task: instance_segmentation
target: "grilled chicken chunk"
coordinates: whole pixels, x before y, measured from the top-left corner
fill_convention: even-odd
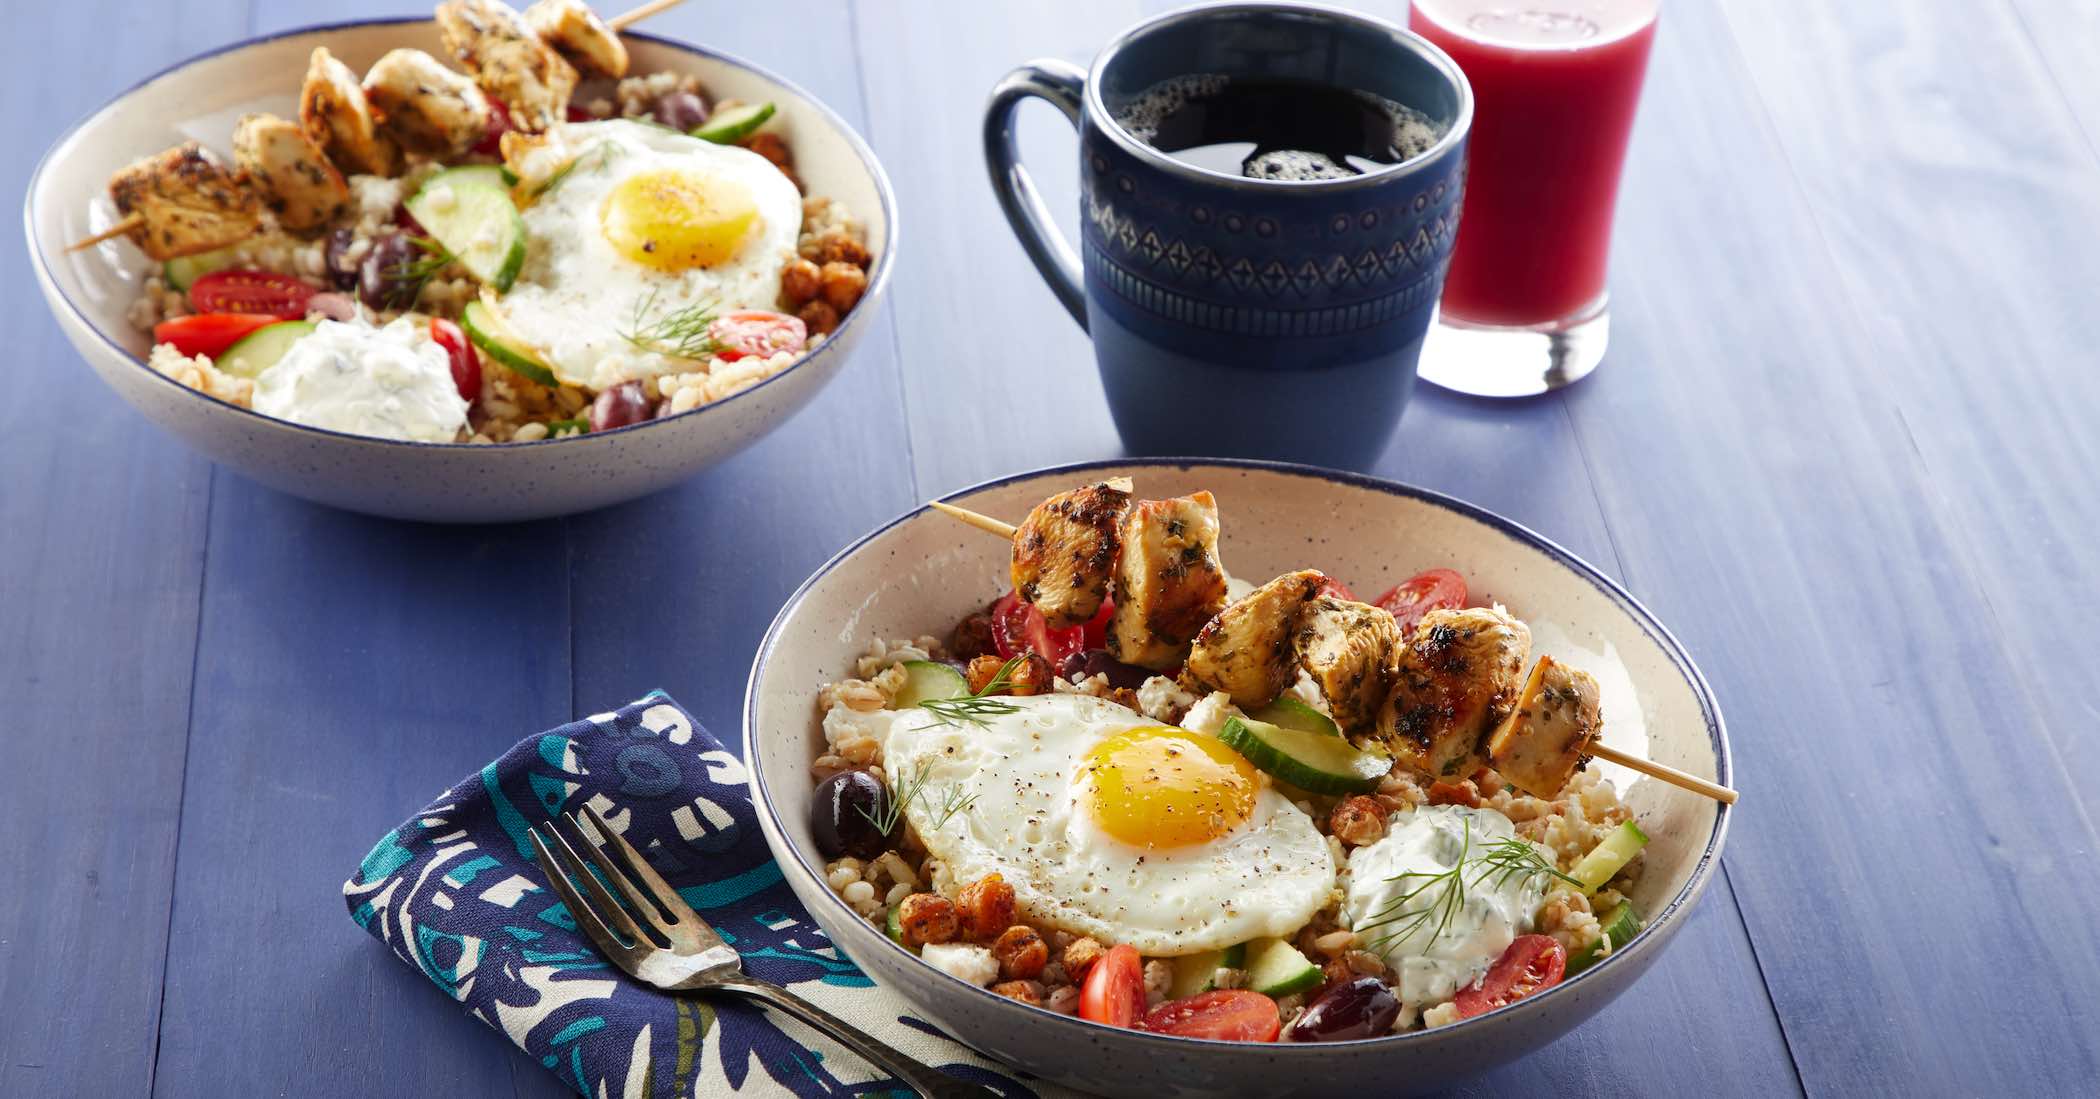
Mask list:
[[[1091,620],[1108,594],[1117,555],[1120,526],[1130,506],[1130,482],[1120,478],[1055,495],[1038,504],[1015,531],[1011,569],[1014,590],[1041,612],[1050,628],[1062,629]]]
[[[400,151],[391,138],[381,131],[355,73],[322,46],[312,52],[300,98],[299,119],[308,135],[338,168],[349,174],[369,174],[390,178],[400,167]]]
[[[1602,730],[1598,684],[1588,673],[1556,662],[1549,656],[1542,656],[1533,667],[1512,710],[1495,729],[1487,741],[1488,760],[1507,782],[1534,796],[1548,799],[1558,795],[1572,775],[1588,763],[1585,751]]]
[[[539,37],[578,69],[584,72],[615,79],[625,76],[628,66],[627,51],[619,36],[580,0],[539,0],[526,9],[524,16],[527,23]]]
[[[1395,687],[1377,717],[1379,734],[1399,761],[1441,778],[1462,777],[1478,767],[1483,735],[1516,704],[1531,640],[1528,627],[1499,608],[1435,609],[1424,616],[1412,639],[1399,651]]]
[[[1319,593],[1327,578],[1317,570],[1302,570],[1279,576],[1229,605],[1202,627],[1194,639],[1183,676],[1191,686],[1226,692],[1237,706],[1247,710],[1269,704],[1292,683],[1297,667],[1297,636],[1301,612]]]
[[[319,147],[300,125],[270,113],[244,115],[236,125],[233,140],[235,162],[259,191],[262,202],[272,210],[282,228],[297,232],[323,227],[342,213],[349,199],[349,190],[342,176]]]
[[[1225,606],[1226,581],[1216,550],[1219,528],[1216,501],[1208,491],[1200,491],[1184,498],[1138,501],[1127,514],[1121,530],[1122,547],[1115,571],[1115,611],[1110,620],[1107,642],[1110,653],[1123,662],[1157,670],[1169,670],[1182,661],[1192,638]]]
[[[251,236],[260,228],[260,205],[254,189],[229,166],[193,140],[136,161],[111,176],[110,193],[120,213],[139,216],[140,224],[126,235],[149,257],[158,261],[201,253],[230,245]]]
[[[472,80],[452,70],[425,51],[401,48],[386,53],[367,71],[362,90],[386,132],[406,150],[435,158],[449,158],[463,153],[486,136],[491,110],[486,96]]]
[[[1298,658],[1326,699],[1330,714],[1345,731],[1367,730],[1374,726],[1380,707],[1391,694],[1394,678],[1394,660],[1402,642],[1394,615],[1378,607],[1325,594],[1307,602],[1300,616],[1295,640]]]
[[[447,0],[435,8],[445,46],[465,69],[473,74],[483,90],[506,105],[513,128],[537,134],[562,121],[578,78],[576,70],[535,34],[522,15],[499,0]]]

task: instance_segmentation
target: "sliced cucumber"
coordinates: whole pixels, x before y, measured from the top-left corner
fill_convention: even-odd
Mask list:
[[[558,383],[553,371],[522,343],[512,336],[496,311],[485,302],[475,301],[467,304],[462,312],[461,323],[471,341],[494,361],[523,376],[544,385],[552,386]]]
[[[284,321],[257,329],[235,343],[217,359],[215,364],[220,370],[245,378],[254,379],[281,359],[295,342],[315,329],[315,324],[307,321]]]
[[[885,921],[885,934],[900,945],[904,945],[901,921],[901,903],[889,906]]]
[[[963,674],[948,665],[932,661],[907,661],[902,666],[906,674],[906,684],[893,700],[897,709],[912,708],[927,700],[961,698],[970,694],[968,684]]]
[[[1281,727],[1264,721],[1234,716],[1227,719],[1218,737],[1278,780],[1312,793],[1327,794],[1359,793],[1373,790],[1392,765],[1388,759],[1358,750],[1341,737]]]
[[[719,144],[734,143],[753,132],[771,118],[775,112],[775,105],[769,101],[764,103],[739,105],[716,113],[705,122],[690,131],[691,136]]]
[[[1215,972],[1221,968],[1241,968],[1244,964],[1247,944],[1236,944],[1222,950],[1213,950],[1171,959],[1173,975],[1169,991],[1169,999],[1179,999],[1212,990],[1215,986]]]
[[[1276,938],[1256,939],[1248,949],[1246,964],[1248,988],[1271,997],[1283,996],[1317,987],[1323,980],[1322,969],[1311,962],[1289,942]]]
[[[1275,701],[1250,715],[1257,720],[1285,728],[1334,737],[1342,736],[1340,728],[1333,719],[1299,698],[1287,694],[1278,697]]]
[[[231,267],[235,261],[235,248],[229,247],[199,254],[179,257],[165,261],[163,274],[164,280],[170,288],[186,292],[195,281],[205,275]]]
[[[1648,838],[1630,819],[1610,833],[1579,861],[1569,874],[1581,883],[1585,893],[1594,893],[1610,881],[1648,842]]]
[[[1566,967],[1567,976],[1572,976],[1606,957],[1605,940],[1609,942],[1611,951],[1615,953],[1626,945],[1640,930],[1640,921],[1633,912],[1630,902],[1622,902],[1600,920],[1603,938],[1592,944],[1580,954],[1569,958]]]
[[[523,219],[503,180],[508,171],[487,164],[444,170],[430,177],[405,205],[412,216],[478,280],[500,292],[511,287],[525,259],[527,234]]]

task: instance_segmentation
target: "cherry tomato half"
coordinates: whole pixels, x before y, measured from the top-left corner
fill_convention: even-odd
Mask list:
[[[257,270],[236,269],[214,272],[198,278],[187,290],[192,311],[201,314],[222,313],[259,315],[288,320],[296,320],[305,317],[307,304],[317,290],[292,276]]]
[[[1120,943],[1096,961],[1088,972],[1080,993],[1078,1013],[1081,1018],[1118,1027],[1134,1027],[1145,1017],[1145,998],[1141,957],[1135,948]]]
[[[1081,625],[1062,629],[1050,628],[1039,609],[1010,592],[994,603],[991,610],[991,630],[995,650],[1003,661],[1030,650],[1042,656],[1055,668],[1061,667],[1068,656],[1092,648],[1102,648],[1105,643],[1106,625],[1113,608],[1107,600],[1094,619]]]
[[[447,352],[452,376],[461,398],[471,403],[479,399],[482,383],[482,370],[477,351],[456,323],[443,318],[433,317],[430,321],[430,333],[433,340]]]
[[[1376,600],[1376,605],[1393,613],[1403,637],[1411,637],[1420,620],[1428,611],[1436,609],[1456,609],[1465,605],[1468,593],[1466,582],[1459,573],[1446,567],[1424,571],[1386,592]]]
[[[716,319],[708,327],[708,337],[716,344],[718,357],[731,361],[747,356],[768,356],[783,351],[798,353],[807,345],[806,324],[798,317],[761,310],[746,310],[730,313]]]
[[[490,112],[483,137],[470,150],[477,154],[489,156],[501,156],[501,137],[512,128],[508,109],[501,100],[488,98]]]
[[[1179,1036],[1232,1041],[1275,1042],[1281,1030],[1280,1016],[1275,1000],[1248,989],[1210,991],[1162,1004],[1150,1010],[1138,1024],[1138,1029]]]
[[[1452,1001],[1463,1019],[1484,1014],[1559,983],[1565,974],[1567,955],[1560,943],[1549,936],[1532,934],[1517,937],[1476,984],[1460,990]]]
[[[226,313],[205,313],[186,316],[162,322],[154,327],[155,342],[173,345],[178,351],[187,356],[204,355],[215,359],[248,334],[260,328],[279,322],[279,318],[269,315]]]

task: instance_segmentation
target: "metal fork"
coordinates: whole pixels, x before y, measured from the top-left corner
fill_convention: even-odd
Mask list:
[[[803,1020],[929,1098],[952,1099],[995,1095],[987,1089],[955,1079],[899,1053],[846,1021],[782,988],[743,974],[740,957],[596,811],[585,805],[582,820],[573,814],[528,830],[536,854],[551,886],[601,953],[634,978],[666,992],[718,992],[743,996]],[[645,935],[633,915],[639,914],[667,946]],[[629,903],[624,907],[600,881],[600,875],[623,893]],[[585,818],[601,839],[594,842],[583,826]],[[562,831],[564,822],[575,843]]]

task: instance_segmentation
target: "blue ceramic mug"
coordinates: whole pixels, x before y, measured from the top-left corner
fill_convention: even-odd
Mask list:
[[[1444,280],[1459,215],[1473,94],[1462,73],[1444,52],[1400,26],[1352,12],[1307,4],[1243,3],[1180,10],[1140,23],[1104,47],[1088,73],[1058,60],[1037,60],[1014,70],[995,88],[987,108],[983,138],[994,189],[1024,248],[1061,301],[1090,335],[1118,433],[1134,453],[1264,457],[1348,467],[1366,467],[1387,447],[1412,390],[1419,352]],[[1376,94],[1425,114],[1442,136],[1414,158],[1352,177],[1301,182],[1245,178],[1187,164],[1134,138],[1114,120],[1116,110],[1163,81],[1199,74],[1299,80]],[[1055,104],[1080,130],[1081,255],[1059,234],[1017,153],[1012,120],[1022,99],[1033,95]]]

